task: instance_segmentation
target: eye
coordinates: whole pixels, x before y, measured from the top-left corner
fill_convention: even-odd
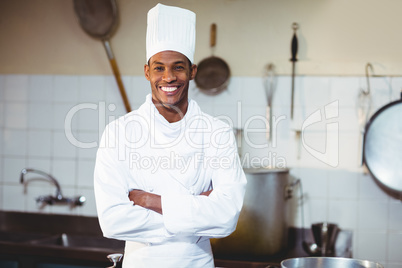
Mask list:
[[[184,67],[180,65],[179,65],[174,68],[177,70],[184,70]]]
[[[163,71],[163,67],[162,66],[158,66],[153,69],[156,71]]]

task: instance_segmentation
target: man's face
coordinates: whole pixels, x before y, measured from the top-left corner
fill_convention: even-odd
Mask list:
[[[183,114],[186,112],[188,101],[188,89],[190,80],[194,79],[197,70],[196,65],[190,65],[190,63],[186,56],[178,52],[172,51],[163,51],[152,56],[149,61],[149,65],[144,65],[144,71],[146,79],[150,82],[152,90],[152,98],[159,111],[162,107],[168,109],[179,109]]]

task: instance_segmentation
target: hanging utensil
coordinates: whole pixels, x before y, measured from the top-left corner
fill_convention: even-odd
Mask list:
[[[226,89],[229,83],[230,75],[230,70],[228,65],[225,61],[218,57],[213,56],[213,50],[216,45],[216,36],[217,28],[216,24],[212,24],[210,31],[210,44],[212,52],[212,56],[209,57],[203,60],[198,64],[198,68],[197,73],[194,80],[199,90],[204,93],[208,95],[216,95]]]
[[[369,118],[371,108],[371,104],[372,100],[370,92],[371,91],[370,86],[370,80],[369,69],[371,69],[372,74],[373,72],[373,68],[371,64],[367,62],[365,70],[366,72],[367,89],[365,90],[361,87],[357,100],[357,112],[359,128],[360,133],[359,138],[359,149],[358,151],[360,155],[361,160],[360,161],[360,165],[363,165],[363,140],[365,129],[366,124]]]
[[[114,75],[123,101],[125,107],[127,112],[131,112],[131,109],[121,77],[117,63],[110,45],[109,40],[117,27],[118,21],[118,14],[117,5],[115,0],[73,0],[74,5],[74,9],[79,21],[79,23],[85,32],[92,37],[102,41],[104,46]]]
[[[271,63],[265,67],[265,70],[263,80],[264,87],[267,100],[266,115],[266,119],[268,122],[268,124],[266,124],[266,137],[269,142],[272,138],[272,102],[274,95],[276,87],[276,81],[275,66]]]
[[[299,27],[300,26],[296,23],[293,23],[292,26],[293,31],[294,31],[292,40],[291,45],[291,50],[292,56],[290,60],[291,62],[292,60],[292,78],[291,97],[291,119],[293,119],[294,109],[294,91],[295,85],[294,87],[295,79],[295,64],[297,60],[298,45],[298,41],[297,37],[296,32]]]
[[[370,118],[365,127],[363,146],[363,160],[371,175],[383,190],[395,198],[402,200],[402,122],[401,118],[402,112],[402,91],[400,99],[392,102],[382,107]]]

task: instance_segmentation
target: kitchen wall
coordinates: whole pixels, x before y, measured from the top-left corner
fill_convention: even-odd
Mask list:
[[[400,267],[402,260],[398,250],[402,240],[402,223],[401,202],[386,195],[364,171],[360,164],[360,132],[358,125],[356,100],[360,89],[367,87],[365,78],[353,77],[298,76],[296,82],[295,120],[290,121],[290,76],[278,76],[273,105],[273,115],[278,119],[270,143],[266,138],[264,119],[266,103],[262,78],[254,77],[233,77],[227,90],[216,96],[208,96],[198,91],[192,82],[189,96],[196,100],[203,110],[232,123],[235,128],[243,128],[243,136],[240,142],[244,166],[270,165],[290,168],[293,176],[301,179],[305,197],[305,223],[308,227],[313,222],[328,221],[336,223],[342,228],[354,231],[354,257],[379,261],[390,267]],[[4,210],[96,216],[93,189],[93,172],[97,142],[104,127],[103,121],[108,122],[125,113],[113,76],[27,75],[11,75],[0,75],[0,188],[1,202],[0,209]],[[24,187],[19,181],[19,172],[24,167],[37,168],[51,173],[58,179],[66,196],[85,195],[88,202],[82,207],[71,210],[64,206],[48,206],[42,209],[35,202],[35,197],[55,193],[55,187],[44,181],[31,181]],[[379,77],[370,79],[373,104],[372,113],[385,104],[398,98],[402,83],[402,78]],[[143,76],[125,76],[123,80],[133,107],[138,108],[151,89]],[[297,138],[295,130],[301,129],[303,119],[317,111],[321,111],[323,120],[303,129],[304,144]],[[324,109],[329,105],[338,112],[338,117],[327,119]],[[299,206],[292,225],[302,227]],[[325,157],[313,157],[311,150],[319,152]]]
[[[374,73],[381,76],[371,78],[372,114],[381,106],[399,98],[402,82],[401,54],[398,45],[402,41],[397,33],[400,17],[395,14],[402,6],[398,1],[312,1],[264,1],[208,0],[198,1],[181,0],[164,2],[190,8],[198,13],[196,62],[211,54],[208,48],[209,23],[218,22],[218,45],[215,53],[228,61],[233,75],[228,89],[217,96],[208,96],[198,91],[192,82],[189,96],[196,100],[203,110],[232,123],[234,127],[244,129],[240,145],[244,166],[261,164],[284,165],[290,168],[293,176],[301,179],[305,197],[304,204],[306,225],[321,221],[335,222],[342,228],[353,231],[353,257],[378,261],[388,268],[401,267],[402,263],[398,248],[402,242],[402,204],[382,191],[360,165],[361,136],[357,117],[357,97],[361,89],[368,89],[364,74],[366,62],[373,62]],[[97,143],[105,123],[125,113],[101,43],[85,35],[75,22],[71,1],[37,0],[31,1],[7,0],[0,3],[0,32],[8,38],[0,38],[0,142],[0,209],[7,210],[96,216],[92,178]],[[119,29],[112,41],[128,95],[133,108],[138,108],[151,89],[142,74],[142,67],[145,55],[145,13],[156,2],[120,0],[121,16]],[[66,196],[84,195],[88,198],[85,206],[71,210],[64,206],[38,207],[34,199],[40,195],[55,194],[54,186],[42,181],[32,181],[24,187],[19,181],[19,172],[24,167],[31,167],[50,172],[58,179]],[[266,63],[274,63],[277,71],[273,111],[276,121],[271,142],[266,139],[264,119],[266,107],[262,75]],[[300,23],[299,37],[300,45],[295,86],[295,117],[290,121],[290,54],[291,24],[294,20]],[[319,110],[323,119],[303,129],[301,140],[297,135],[308,117]],[[299,205],[292,225],[301,227]]]

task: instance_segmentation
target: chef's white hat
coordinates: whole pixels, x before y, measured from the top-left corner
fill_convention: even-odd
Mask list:
[[[154,55],[160,52],[169,50],[179,52],[186,56],[192,63],[194,59],[195,43],[195,26],[196,16],[194,12],[181,8],[159,4],[156,5],[156,6],[149,10],[147,19],[146,52],[147,62]]]

